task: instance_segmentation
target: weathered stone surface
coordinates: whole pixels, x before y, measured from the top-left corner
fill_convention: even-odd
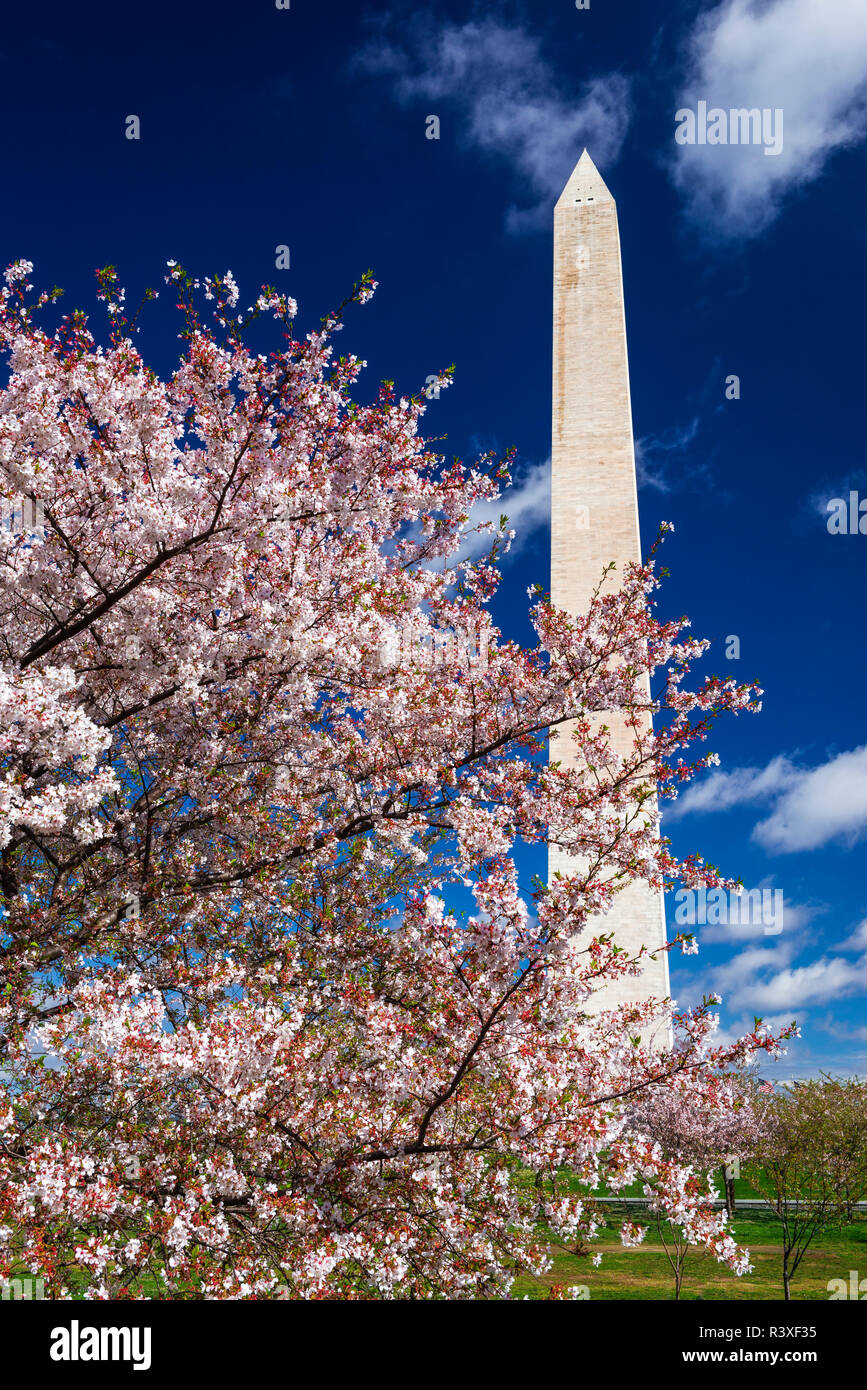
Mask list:
[[[621,261],[616,203],[585,150],[556,205],[554,219],[554,331],[552,448],[551,589],[553,602],[574,614],[585,611],[605,565],[614,559],[617,569],[605,585],[616,589],[625,562],[641,558]],[[609,913],[590,924],[588,930],[614,932],[617,943],[632,952],[660,947],[666,939],[663,896],[637,881],[617,896]],[[625,979],[600,991],[593,1001],[597,1008],[669,994],[667,954],[647,965],[640,977]],[[551,758],[570,765],[569,732],[565,726],[551,746]],[[571,860],[553,846],[549,851],[549,874],[568,871]],[[627,751],[628,732],[611,719],[615,748]]]

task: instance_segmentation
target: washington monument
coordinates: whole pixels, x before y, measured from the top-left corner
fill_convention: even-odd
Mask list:
[[[585,149],[558,201],[554,213],[554,276],[551,562],[551,594],[554,604],[575,615],[586,612],[605,565],[614,560],[617,569],[606,578],[606,591],[619,587],[626,562],[641,560],[641,555],[619,234],[615,202]],[[616,943],[635,955],[644,944],[650,952],[666,942],[663,895],[637,880],[615,896],[610,911],[587,924],[591,933],[613,932]],[[648,961],[640,977],[624,977],[600,990],[594,998],[594,1009],[669,995],[667,953]],[[569,724],[551,746],[551,756],[565,767],[574,766]],[[613,747],[622,754],[629,750],[632,736],[615,716],[608,719]],[[549,847],[549,876],[577,867],[561,849]]]

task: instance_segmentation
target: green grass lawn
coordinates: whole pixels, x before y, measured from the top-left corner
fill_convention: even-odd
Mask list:
[[[674,1300],[674,1276],[659,1240],[654,1220],[643,1208],[621,1205],[611,1213],[588,1254],[576,1254],[551,1241],[554,1266],[542,1280],[522,1276],[515,1285],[514,1297],[547,1298],[550,1285],[586,1285],[591,1300]],[[730,1227],[737,1242],[749,1249],[753,1272],[739,1278],[707,1254],[692,1249],[687,1254],[681,1300],[782,1300],[780,1225],[772,1211],[749,1210],[737,1213]],[[863,1215],[852,1224],[820,1231],[806,1254],[791,1287],[794,1300],[829,1300],[828,1281],[835,1278],[849,1279],[849,1270],[859,1270],[867,1278],[867,1220]],[[618,1235],[621,1223],[628,1218],[649,1228],[643,1245],[624,1249]],[[602,1264],[594,1269],[589,1255],[602,1253]]]

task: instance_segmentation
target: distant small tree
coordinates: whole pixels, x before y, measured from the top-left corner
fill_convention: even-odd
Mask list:
[[[842,1081],[823,1074],[822,1078],[829,1106],[835,1115],[837,1138],[833,1163],[841,1169],[842,1216],[849,1222],[854,1221],[856,1203],[863,1198],[867,1185],[864,1169],[867,1164],[867,1081],[855,1077]]]
[[[689,1165],[707,1179],[718,1166],[722,1170],[728,1217],[734,1213],[733,1181],[726,1174],[727,1161],[734,1155],[744,1158],[751,1152],[758,1136],[754,1103],[755,1083],[739,1072],[718,1076],[713,1106],[689,1110],[684,1106],[682,1093],[677,1086],[666,1085],[652,1089],[631,1112],[630,1125],[657,1143],[668,1161]],[[676,1300],[680,1299],[686,1259],[692,1240],[687,1229],[666,1217],[658,1208],[655,1213],[657,1231],[674,1276]]]
[[[758,1102],[759,1137],[751,1167],[751,1181],[777,1215],[782,1227],[782,1275],[785,1301],[791,1301],[791,1282],[816,1235],[835,1221],[851,1219],[855,1203],[867,1195],[867,1084],[858,1080],[838,1081],[824,1075],[820,1080],[795,1083],[771,1091]]]

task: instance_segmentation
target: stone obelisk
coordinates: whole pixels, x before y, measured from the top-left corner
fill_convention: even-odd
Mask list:
[[[641,557],[619,232],[615,202],[585,149],[554,209],[554,248],[553,421],[552,436],[551,592],[553,603],[575,615],[586,612],[606,564],[617,564],[603,591],[617,589],[626,563]],[[664,898],[637,880],[615,896],[610,911],[587,924],[589,934],[613,932],[616,943],[634,954],[645,944],[650,951],[665,943]],[[667,953],[662,953],[636,977],[626,977],[596,992],[592,1010],[669,995]],[[551,757],[565,767],[573,765],[568,724],[551,745]],[[633,736],[615,716],[606,717],[616,752],[627,754]],[[549,847],[549,875],[578,867],[561,849]]]

